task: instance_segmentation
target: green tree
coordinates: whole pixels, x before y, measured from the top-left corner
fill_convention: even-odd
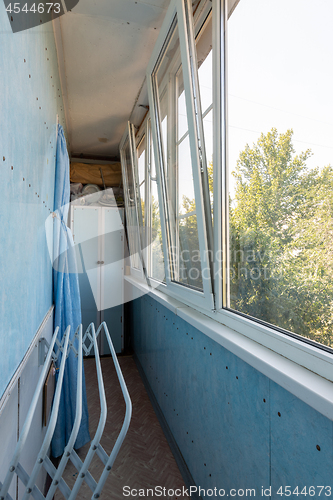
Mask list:
[[[151,235],[152,241],[151,245],[152,257],[152,276],[162,281],[165,279],[164,261],[162,241],[161,223],[160,219],[159,206],[158,201],[152,194],[152,220]]]
[[[197,222],[197,218],[196,214],[193,214],[181,219],[179,223],[180,249],[180,265],[181,269],[180,273],[183,278],[182,281],[188,284],[199,288],[203,288],[201,262],[200,257],[199,242]],[[195,200],[183,195],[182,200],[182,214],[188,214],[196,210]],[[213,200],[213,162],[210,161],[207,168],[208,175],[209,189],[211,201],[211,207]],[[185,257],[182,260],[181,256]]]
[[[190,285],[200,288],[202,288],[201,264],[200,257],[198,232],[197,221],[197,217],[195,213],[179,220],[179,230],[180,254],[179,258],[180,270],[180,280]],[[182,210],[183,214],[190,214],[196,211],[195,200],[183,195],[182,200]]]
[[[306,161],[311,154],[310,149],[296,156],[292,143],[293,130],[280,135],[274,127],[267,135],[262,134],[252,148],[248,144],[240,154],[235,171],[235,196],[230,205],[230,271],[231,307],[237,310],[326,344],[331,345],[333,281],[333,242],[333,212],[332,205],[333,171],[330,166],[320,170],[307,168]]]

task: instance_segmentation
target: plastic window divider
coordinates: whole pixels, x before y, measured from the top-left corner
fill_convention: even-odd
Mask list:
[[[0,500],[13,500],[8,491],[15,473],[24,485],[26,489],[22,500],[28,500],[31,496],[36,500],[51,500],[58,488],[67,500],[75,500],[84,480],[92,491],[92,500],[99,497],[126,435],[129,427],[132,411],[132,404],[127,388],[106,323],[104,321],[95,333],[95,327],[92,322],[82,336],[82,324],[78,326],[72,340],[70,340],[70,326],[68,326],[61,341],[57,338],[59,327],[55,329],[50,345],[45,340],[45,345],[48,350],[42,371],[37,384],[33,398],[3,484],[0,481]],[[100,443],[104,431],[107,415],[107,407],[100,358],[97,343],[97,336],[104,330],[125,402],[126,408],[123,425],[109,457]],[[88,355],[93,347],[94,351],[101,408],[100,420],[95,435],[83,463],[73,448],[79,431],[82,415],[82,388],[83,352]],[[66,362],[71,350],[78,359],[78,369],[76,399],[76,412],[72,431],[57,469],[47,455],[55,428],[59,409],[60,398]],[[27,473],[19,461],[28,436],[38,401],[52,360],[57,360],[62,352],[62,354],[51,414],[45,436],[41,447],[36,459],[31,475]],[[71,490],[62,476],[69,458],[79,473],[72,490]],[[35,483],[43,466],[53,480],[45,497]],[[97,484],[88,469],[95,452],[105,466]],[[78,350],[75,349],[74,344],[76,337],[79,341]],[[91,342],[88,347],[84,344],[87,339]]]

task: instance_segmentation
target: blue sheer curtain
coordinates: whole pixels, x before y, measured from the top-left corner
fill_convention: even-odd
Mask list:
[[[71,232],[67,227],[67,222],[70,198],[69,160],[66,143],[62,126],[58,126],[56,164],[54,206],[55,215],[54,220],[53,245],[55,261],[53,268],[53,285],[55,308],[55,327],[59,326],[59,339],[61,339],[68,325],[71,325],[71,338],[72,340],[77,326],[81,324],[81,308],[78,277],[76,269],[74,246]],[[57,423],[53,437],[51,450],[54,457],[58,457],[62,454],[67,443],[74,423],[76,403],[76,388],[78,363],[73,351],[70,351],[65,372]],[[81,425],[74,448],[78,449],[90,441],[87,403],[84,373],[83,374],[83,397]],[[78,348],[78,339],[74,347]]]

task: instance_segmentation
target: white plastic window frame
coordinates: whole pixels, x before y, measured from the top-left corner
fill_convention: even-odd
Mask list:
[[[131,231],[131,233],[127,232],[127,236],[129,240],[133,235],[136,239],[136,243],[134,242],[128,241],[128,246],[130,253],[132,248],[138,248],[138,254],[139,268],[134,267],[133,259],[133,255],[130,255],[130,271],[132,275],[139,279],[143,280],[145,275],[144,268],[144,264],[142,252],[142,247],[140,231],[140,227],[142,227],[142,215],[139,214],[138,191],[137,166],[137,157],[135,145],[134,127],[129,121],[120,143],[120,153],[121,163],[125,202],[126,214],[130,214],[130,206],[128,197],[129,189],[127,181],[126,165],[125,146],[129,144],[132,169],[131,169],[133,177],[132,181],[134,186],[134,195],[135,215],[137,230],[136,232]],[[128,215],[125,220],[128,221]]]
[[[141,229],[141,257],[144,267],[146,275],[144,276],[154,288],[156,287],[151,281],[151,229],[150,225],[151,213],[150,185],[149,178],[149,133],[148,129],[149,113],[148,111],[139,129],[136,134],[135,141],[135,159],[134,163],[135,175],[137,177],[138,187],[138,195],[137,210],[140,211],[141,207],[141,194],[139,182],[138,162],[139,160],[138,150],[142,142],[145,141],[145,160],[144,175],[145,197],[145,214],[144,221],[141,213],[141,219],[139,215],[139,222]]]
[[[221,139],[214,141],[213,157],[214,195],[214,256],[223,255],[224,260],[214,258],[214,286],[216,306],[216,315],[204,312],[226,326],[265,347],[306,368],[328,380],[333,381],[333,358],[332,349],[315,345],[296,335],[285,333],[272,325],[263,324],[256,320],[228,309],[228,245],[229,238],[228,229],[228,164],[227,127],[227,94],[228,90],[227,79],[227,21],[240,0],[222,0],[213,0],[213,123],[214,137]]]
[[[147,83],[150,111],[152,134],[158,183],[165,270],[166,284],[167,290],[173,295],[181,299],[210,310],[214,310],[214,303],[211,264],[209,260],[213,243],[210,209],[208,216],[206,204],[209,199],[208,182],[204,182],[207,174],[202,119],[200,111],[200,98],[197,69],[192,10],[192,4],[187,0],[172,0],[170,4],[147,68]],[[204,271],[202,275],[203,291],[196,290],[173,280],[172,275],[169,248],[170,221],[168,215],[168,206],[164,160],[161,141],[161,130],[157,84],[154,72],[160,56],[163,52],[164,43],[176,17],[177,21],[186,104],[194,186],[201,267]]]
[[[145,217],[143,227],[143,232],[145,236],[144,242],[141,238],[142,248],[142,256],[145,263],[146,270],[149,283],[153,288],[157,288],[161,286],[163,290],[166,284],[152,275],[152,251],[151,240],[152,236],[151,233],[152,229],[151,225],[152,221],[152,209],[151,186],[151,181],[157,181],[157,178],[153,179],[151,176],[151,148],[153,147],[152,143],[151,124],[150,114],[148,111],[136,135],[136,150],[137,162],[138,160],[138,150],[143,140],[145,140],[145,174],[144,178],[145,184]],[[140,200],[141,202],[140,190],[139,192],[139,201],[138,205],[141,206]]]
[[[189,314],[193,308],[223,325],[240,334],[245,338],[253,340],[258,347],[258,360],[264,362],[262,347],[268,348],[267,353],[274,352],[324,378],[333,382],[333,357],[329,349],[321,348],[306,342],[296,336],[290,336],[268,325],[262,324],[252,318],[243,316],[227,309],[227,292],[228,280],[227,269],[228,263],[226,259],[214,259],[214,290],[216,309],[212,311],[211,302],[203,299],[203,293],[198,293],[197,297],[187,291],[183,285],[176,286],[168,280],[166,284],[159,283],[153,288],[157,288],[166,295],[175,298],[188,307]],[[214,255],[228,255],[227,248],[228,237],[227,168],[227,59],[226,55],[227,37],[227,19],[237,5],[240,0],[229,0],[230,7],[228,14],[227,5],[227,0],[212,0],[213,54],[213,132],[214,139],[213,152],[214,186]],[[165,38],[176,11],[178,0],[173,0],[167,13],[168,23],[163,24],[152,58],[158,57],[161,46]],[[160,164],[156,160],[156,173],[159,178],[158,187],[164,252],[167,256],[165,214],[164,199],[161,184],[161,178]],[[152,96],[153,91],[150,78],[152,68],[152,59],[147,73],[147,78],[151,118],[156,115],[156,110]],[[155,156],[160,159],[157,153],[161,153],[157,140],[157,133],[156,120],[151,120],[151,127]],[[279,383],[280,374],[276,374],[275,381]],[[198,28],[203,23],[199,21]],[[166,266],[166,273],[170,272]]]
[[[146,117],[143,124],[140,127],[136,135],[135,140],[135,146],[136,164],[137,170],[136,174],[138,181],[138,211],[142,207],[141,190],[141,186],[139,174],[139,149],[143,141],[146,141],[145,148],[144,146],[145,155],[144,176],[143,183],[144,181],[145,199],[144,201],[145,205],[145,214],[144,218],[141,209],[141,219],[139,218],[139,222],[142,228],[141,231],[141,247],[142,257],[146,268],[148,273],[149,262],[148,255],[148,244],[147,236],[146,232],[148,228],[147,221],[147,204],[148,200],[147,179],[147,144],[146,123]]]

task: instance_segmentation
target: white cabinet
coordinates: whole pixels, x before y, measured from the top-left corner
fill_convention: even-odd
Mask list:
[[[76,255],[78,256],[79,280],[81,299],[82,321],[84,330],[93,321],[97,328],[101,322],[106,321],[116,352],[120,353],[124,347],[123,330],[123,297],[124,243],[123,209],[115,207],[105,207],[97,205],[83,206],[71,205],[71,226],[74,242],[77,247]],[[100,354],[110,354],[107,341],[104,334],[98,339]]]

